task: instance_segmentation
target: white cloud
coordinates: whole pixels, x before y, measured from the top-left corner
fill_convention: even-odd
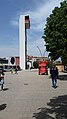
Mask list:
[[[30,30],[32,31],[29,31],[34,33],[32,34],[36,34],[33,32],[37,32],[39,33],[35,35],[33,35],[30,37],[29,38],[30,42],[29,40],[29,49],[28,50],[29,54],[38,55],[40,56],[40,52],[38,51],[37,46],[39,47],[42,53],[43,54],[45,50],[44,44],[45,44],[44,40],[40,38],[43,37],[40,35],[43,35],[43,29],[45,25],[46,21],[46,18],[50,15],[52,11],[55,7],[55,6],[59,6],[60,4],[60,2],[61,0],[59,2],[57,1],[50,1],[49,3],[45,4],[44,4],[37,9],[37,11],[32,11],[34,12],[30,11],[29,11],[31,22],[31,29]],[[46,51],[45,53],[46,57],[48,54]],[[40,33],[41,31],[41,34],[38,34]],[[34,36],[34,39],[33,37]]]
[[[10,24],[14,26],[18,26],[18,20],[16,19],[11,21],[10,20]]]
[[[43,55],[45,50],[46,50],[44,46],[45,44],[44,40],[40,38],[33,40],[32,42],[28,41],[28,54],[31,55],[33,54],[33,56],[41,56],[42,53],[42,57]],[[47,53],[45,51],[45,56],[47,56]],[[38,45],[39,49],[37,47]],[[41,53],[39,52],[41,51]],[[39,50],[40,48],[40,51]]]
[[[0,46],[0,57],[5,57],[14,56],[18,56],[19,55],[18,52],[18,46],[15,45],[13,46],[14,45],[10,46],[11,45],[6,46],[2,45],[4,46]],[[5,55],[4,56],[4,54],[5,54]]]
[[[13,18],[15,19],[11,21],[11,25],[12,24],[16,26],[18,26],[18,17],[21,15],[29,15],[30,17],[31,29],[39,31],[38,30],[39,28],[39,30],[43,29],[44,25],[45,25],[46,19],[51,13],[53,9],[57,6],[59,6],[61,1],[64,1],[62,0],[61,0],[57,1],[59,0],[54,1],[50,0],[49,3],[47,0],[46,4],[44,0],[43,4],[40,5],[42,6],[38,6],[37,9],[33,10],[35,11],[28,10],[30,11],[22,12],[23,11],[18,12],[16,18]]]
[[[23,11],[19,12],[18,11],[18,16],[22,14],[23,15],[24,14],[25,15],[29,15],[30,17],[30,25],[31,23],[30,30],[30,34],[27,35],[29,35],[28,40],[28,53],[32,55],[39,55],[40,57],[40,54],[37,49],[37,46],[39,46],[43,53],[45,48],[44,46],[44,42],[43,39],[41,40],[42,35],[41,37],[42,34],[43,36],[43,30],[45,26],[46,20],[46,18],[50,15],[52,11],[56,6],[60,6],[60,2],[64,1],[62,0],[57,0],[53,1],[55,0],[51,0],[48,2],[47,0],[46,4],[44,0],[43,4],[40,5],[42,6],[38,6],[37,9],[33,10],[35,11],[30,11],[30,10],[26,12],[21,12]],[[17,23],[18,18],[17,16],[15,20],[11,22],[12,24],[18,26],[18,21]]]
[[[32,29],[39,30],[37,29],[40,28],[39,31],[41,28],[42,30],[45,24],[46,20],[46,19],[52,12],[52,11],[55,7],[60,5],[60,2],[61,0],[58,1],[58,0],[54,1],[50,1],[48,4],[48,1],[45,5],[43,2],[42,6],[38,7],[37,10],[33,11],[29,11],[28,14],[30,14],[31,24]]]

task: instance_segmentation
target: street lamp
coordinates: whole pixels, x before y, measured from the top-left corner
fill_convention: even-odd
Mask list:
[[[37,47],[42,57],[43,56],[44,56],[46,51],[44,51],[43,55],[38,45]]]
[[[42,53],[38,45],[37,47],[42,57]]]

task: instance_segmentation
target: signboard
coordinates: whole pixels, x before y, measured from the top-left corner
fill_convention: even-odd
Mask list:
[[[30,29],[30,21],[29,16],[25,16],[25,25],[26,29]]]

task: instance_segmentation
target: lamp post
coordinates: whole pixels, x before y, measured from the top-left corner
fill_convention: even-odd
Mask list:
[[[40,54],[42,58],[42,53],[38,45],[37,47],[40,53]]]
[[[42,57],[43,56],[44,56],[46,51],[44,51],[43,55],[38,45],[37,47]]]

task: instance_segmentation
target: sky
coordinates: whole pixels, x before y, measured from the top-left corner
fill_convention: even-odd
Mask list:
[[[48,53],[46,51],[44,39],[42,39],[43,33],[44,33],[44,29],[46,22],[47,17],[51,14],[53,9],[58,6],[59,8],[60,6],[60,2],[63,2],[63,0],[0,0],[0,57],[1,57],[5,58],[3,57],[19,56],[19,21],[20,15],[29,15],[30,19],[30,29],[27,30],[27,54],[33,56],[41,56],[41,54],[42,52],[42,56],[48,56]],[[39,48],[41,51],[41,53],[40,54]]]

